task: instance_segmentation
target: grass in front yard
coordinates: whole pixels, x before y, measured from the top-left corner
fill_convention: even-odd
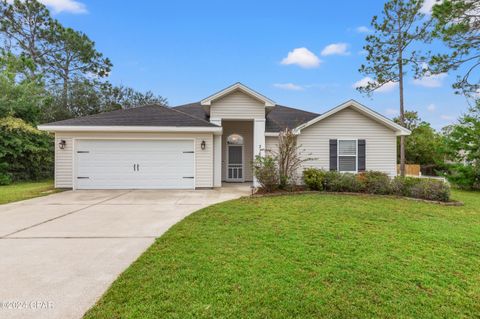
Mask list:
[[[176,225],[160,238],[129,268],[117,280],[97,304],[86,314],[86,318],[310,318],[355,318],[392,317],[428,318],[479,317],[480,311],[480,193],[456,192],[453,198],[466,202],[464,207],[452,207],[383,197],[316,194],[236,200],[212,206],[195,213]]]
[[[48,181],[26,182],[22,182],[16,183],[9,185],[4,186],[0,186],[0,204],[4,204],[8,203],[32,198],[51,194],[60,190],[55,189],[52,180],[46,180]]]

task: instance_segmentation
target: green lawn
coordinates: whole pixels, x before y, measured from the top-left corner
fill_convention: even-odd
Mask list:
[[[27,182],[15,183],[11,185],[4,186],[0,186],[0,204],[3,204],[32,198],[46,195],[59,191],[54,188],[52,179],[46,181],[32,182]]]
[[[206,208],[190,216],[175,226],[159,239],[129,268],[122,274],[97,304],[86,314],[86,318],[331,318],[468,318],[480,316],[480,193],[456,192],[453,199],[465,201],[465,206],[451,207],[405,200],[378,197],[317,194],[234,200]]]

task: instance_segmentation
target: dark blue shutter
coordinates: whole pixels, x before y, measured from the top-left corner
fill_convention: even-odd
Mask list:
[[[366,140],[364,139],[359,139],[358,142],[358,172],[364,172],[366,169]]]
[[[337,140],[335,139],[330,139],[329,142],[329,153],[330,163],[329,168],[330,166],[330,171],[336,171],[337,169]]]

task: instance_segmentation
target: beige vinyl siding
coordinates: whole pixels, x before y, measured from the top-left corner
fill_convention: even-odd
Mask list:
[[[222,121],[223,130],[222,143],[222,180],[225,180],[226,176],[226,172],[227,152],[228,151],[226,141],[228,136],[235,133],[241,135],[244,139],[244,173],[245,181],[253,181],[253,171],[251,163],[253,159],[253,121]]]
[[[278,151],[278,137],[265,136],[265,146],[267,156],[270,153],[274,153]]]
[[[55,170],[54,174],[55,178],[55,188],[71,188],[72,186],[73,174],[72,176],[73,168],[73,142],[72,138],[67,136],[56,133],[55,136]],[[61,140],[66,140],[66,145],[62,151],[58,146]]]
[[[211,103],[210,112],[210,117],[216,119],[216,118],[223,119],[265,119],[265,107],[264,103],[254,98],[247,94],[240,91],[235,91],[222,98]]]
[[[309,157],[314,159],[304,163],[304,167],[314,167],[329,170],[329,139],[366,139],[366,170],[382,171],[392,176],[396,175],[396,137],[395,132],[381,124],[350,108],[347,108],[302,130],[297,139],[298,143],[301,147],[303,157]]]
[[[55,159],[55,186],[59,188],[73,188],[74,165],[73,160],[74,148],[73,150],[74,139],[78,139],[82,138],[86,139],[90,138],[95,139],[170,139],[182,138],[189,139],[195,139],[195,187],[213,187],[213,134],[209,133],[116,133],[94,132],[56,132]],[[58,149],[58,142],[62,139],[66,140],[68,146],[63,150]],[[201,142],[206,141],[206,146],[205,150],[201,150]]]

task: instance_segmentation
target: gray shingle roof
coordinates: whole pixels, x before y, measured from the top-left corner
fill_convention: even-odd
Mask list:
[[[146,105],[134,108],[117,110],[93,115],[70,119],[44,124],[46,126],[156,126],[179,127],[218,127],[204,119],[202,119],[186,113],[179,109],[170,108],[159,105]]]
[[[319,116],[319,114],[314,113],[280,105],[276,105],[267,115],[266,120],[266,132],[278,132],[287,128],[292,129]],[[184,112],[203,120],[208,121],[208,116],[199,102],[176,106],[174,109]]]
[[[278,132],[283,130],[287,128],[292,129],[315,118],[319,116],[319,114],[285,106],[280,105],[276,105],[267,115],[266,122],[266,132]]]
[[[208,115],[205,111],[200,102],[196,102],[171,108],[158,105],[147,105],[139,107],[108,112],[44,124],[46,126],[156,126],[179,127],[217,127],[211,123],[210,124]],[[314,113],[280,105],[276,105],[267,115],[266,120],[266,132],[278,132],[287,128],[291,129],[311,120],[320,115]]]

